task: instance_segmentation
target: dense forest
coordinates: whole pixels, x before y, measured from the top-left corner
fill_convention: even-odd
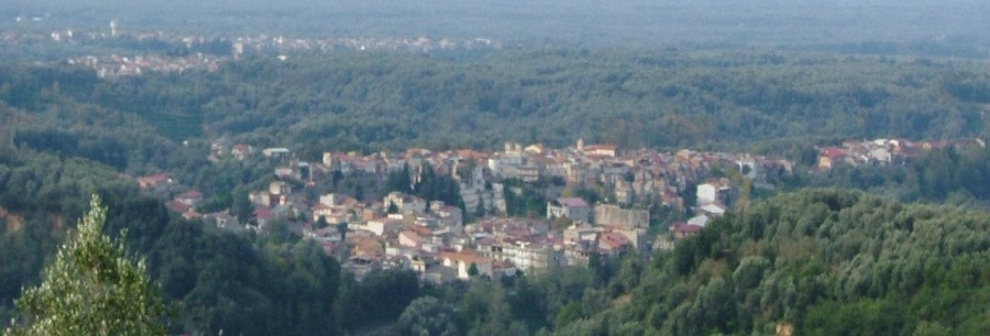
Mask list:
[[[990,153],[982,147],[933,150],[898,166],[838,167],[827,173],[813,172],[815,146],[862,138],[950,139],[988,136],[985,112],[990,101],[990,74],[980,62],[961,60],[834,56],[810,52],[663,50],[541,50],[476,54],[340,53],[277,61],[259,58],[226,64],[215,72],[188,72],[101,79],[87,69],[61,65],[0,65],[0,249],[0,322],[17,315],[11,304],[24,286],[38,283],[40,271],[83,214],[90,194],[100,194],[109,209],[105,233],[115,235],[126,227],[129,252],[148,258],[148,271],[179,316],[171,331],[211,334],[474,334],[773,334],[777,328],[792,328],[798,334],[988,334],[988,228],[986,211],[894,201],[944,202],[978,209],[990,199]],[[287,146],[309,160],[328,150],[372,152],[410,147],[493,149],[507,140],[565,146],[577,139],[618,144],[623,148],[693,148],[746,151],[789,157],[800,163],[793,173],[771,174],[781,193],[713,222],[696,236],[679,242],[673,251],[658,251],[649,257],[592,258],[587,268],[563,268],[494,281],[478,279],[439,288],[421,285],[414,272],[374,272],[357,281],[320,248],[276,225],[268,234],[232,233],[176,217],[157,198],[140,192],[132,177],[168,171],[174,178],[209,195],[218,209],[229,206],[271,179],[272,163],[207,160],[210,141],[222,136],[257,147]],[[401,189],[414,187],[429,199],[444,199],[457,191],[447,177],[431,176],[413,187],[405,174],[384,181]],[[541,215],[539,192],[529,188],[507,199],[517,215]],[[835,190],[797,191],[808,186],[854,188],[890,197]]]
[[[891,334],[898,335],[987,334],[990,330],[985,308],[990,269],[985,261],[990,251],[989,223],[985,213],[961,211],[947,207],[902,204],[858,193],[830,190],[821,190],[782,195],[737,214],[719,219],[696,236],[679,243],[672,253],[658,253],[640,275],[627,303],[616,303],[603,313],[588,315],[562,330],[562,334],[650,334],[658,332],[666,334],[772,334],[779,328],[793,328],[795,334],[822,335],[847,334]]]
[[[262,59],[229,63],[217,72],[170,73],[102,80],[83,68],[7,66],[0,69],[0,98],[9,108],[49,122],[34,124],[43,128],[61,124],[56,130],[35,130],[46,136],[68,133],[98,142],[117,132],[129,132],[153,149],[141,151],[139,156],[102,154],[111,166],[141,169],[123,159],[163,166],[152,151],[158,147],[145,129],[176,141],[229,134],[259,146],[285,145],[312,159],[327,149],[372,151],[420,146],[437,149],[453,147],[492,148],[505,141],[540,142],[553,146],[573,143],[576,138],[617,144],[626,148],[650,147],[671,148],[680,146],[746,149],[758,144],[883,137],[938,139],[986,135],[985,109],[990,100],[989,72],[980,63],[964,61],[833,56],[803,53],[695,51],[599,51],[551,50],[495,53],[463,58],[396,53],[338,53],[331,57],[314,55],[284,62]],[[90,125],[113,129],[113,133],[87,134],[95,131]],[[46,144],[38,140],[29,143],[44,150]],[[68,150],[87,150],[83,145]]]
[[[179,317],[174,332],[191,331],[215,334],[219,332],[250,335],[280,334],[305,335],[361,330],[397,319],[403,308],[421,293],[416,275],[408,272],[373,273],[359,283],[342,273],[339,265],[320,248],[282,229],[267,235],[235,234],[181,219],[169,212],[158,198],[140,194],[133,182],[120,177],[109,167],[76,158],[67,158],[41,153],[24,162],[25,154],[19,154],[0,163],[0,186],[3,211],[0,215],[0,272],[3,280],[0,284],[0,314],[6,322],[12,317],[11,304],[24,285],[38,282],[39,270],[77,218],[87,210],[86,195],[93,193],[101,194],[109,209],[106,232],[114,235],[127,228],[126,242],[132,252],[147,258],[149,273],[160,284],[166,301],[178,308]]]

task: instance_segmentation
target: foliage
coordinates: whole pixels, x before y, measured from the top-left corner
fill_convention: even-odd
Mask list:
[[[872,137],[943,138],[985,136],[986,71],[981,63],[953,60],[913,61],[781,52],[544,50],[503,52],[469,60],[403,54],[343,53],[330,62],[303,59],[277,63],[257,58],[225,65],[215,73],[154,74],[111,81],[99,79],[87,70],[65,66],[0,65],[0,231],[0,316],[8,318],[19,288],[38,282],[37,273],[65,234],[62,219],[82,216],[87,194],[100,193],[107,202],[107,231],[127,229],[126,244],[147,258],[149,275],[161,284],[165,301],[180,303],[175,329],[203,334],[338,334],[366,332],[411,314],[402,328],[449,329],[452,325],[467,334],[770,334],[777,325],[792,325],[798,333],[989,334],[984,306],[988,299],[987,214],[926,205],[907,205],[854,193],[818,190],[783,194],[712,222],[706,230],[649,260],[592,258],[590,267],[554,269],[503,280],[476,280],[448,289],[423,289],[414,272],[372,272],[357,282],[316,245],[288,234],[265,236],[220,231],[176,218],[156,199],[143,194],[125,177],[164,172],[210,196],[209,209],[229,208],[242,219],[252,210],[246,194],[271,180],[272,163],[206,159],[211,139],[223,136],[257,147],[289,146],[303,158],[318,157],[324,150],[374,150],[424,146],[437,150],[463,146],[491,149],[505,141],[540,142],[559,148],[578,138],[626,147],[758,148],[761,153],[789,155],[807,164],[815,161],[813,142]],[[835,169],[827,175],[771,174],[773,181],[793,187],[839,185],[890,194],[903,200],[947,201],[967,205],[988,200],[986,149],[932,150],[903,165]],[[426,168],[415,184],[408,168],[387,178],[384,189],[405,191],[460,206],[456,181]],[[546,212],[543,188],[560,180],[529,184],[505,180],[508,215],[540,217]],[[338,175],[331,184],[356,195],[374,184],[344,180]],[[590,199],[605,199],[603,190],[570,190]],[[650,214],[684,217],[668,209],[655,208]],[[430,320],[436,307],[450,319]],[[416,298],[435,293],[438,305]],[[684,201],[693,204],[690,184]]]
[[[799,172],[790,176],[773,179],[784,190],[795,190],[808,187],[836,187],[861,190],[888,196],[907,202],[918,201],[943,202],[963,206],[986,205],[990,200],[990,183],[984,176],[990,176],[990,149],[973,144],[967,147],[949,147],[940,149],[920,150],[904,161],[881,166],[868,164],[855,167],[840,163],[830,171],[823,173],[813,173]]]
[[[599,326],[595,323],[620,317],[623,322],[639,321],[633,325],[611,324],[601,332],[609,334],[633,332],[648,334],[772,334],[778,325],[791,325],[798,334],[822,335],[843,334],[927,334],[951,331],[955,334],[985,334],[989,329],[983,307],[990,292],[990,269],[983,260],[990,257],[990,224],[985,213],[919,204],[906,205],[859,193],[830,190],[809,190],[755,202],[743,212],[716,219],[695,236],[678,242],[674,251],[657,253],[652,264],[639,274],[639,284],[623,293],[631,294],[631,303],[586,317],[587,323],[575,323],[555,331],[561,334],[584,333]]]
[[[507,215],[518,217],[537,217],[545,215],[546,211],[546,200],[543,194],[536,186],[526,185],[519,180],[507,180],[503,192],[503,197],[505,198]]]
[[[144,260],[133,260],[127,257],[123,243],[101,234],[108,212],[97,196],[93,194],[89,213],[80,220],[77,236],[60,248],[54,262],[44,270],[43,281],[39,286],[26,289],[17,301],[18,307],[24,315],[23,323],[5,331],[6,335],[167,335],[167,310],[157,286],[146,273],[146,264]]]
[[[447,336],[460,335],[459,330],[456,324],[456,313],[452,306],[440,302],[437,298],[430,296],[423,296],[411,302],[405,309],[398,319],[400,334],[407,335],[428,335]]]
[[[897,136],[915,139],[981,135],[986,121],[980,110],[986,68],[975,62],[939,60],[926,62],[800,53],[654,50],[586,50],[506,51],[469,61],[404,54],[340,53],[331,63],[315,57],[281,62],[253,58],[225,65],[216,73],[190,71],[182,74],[153,74],[105,82],[84,69],[62,66],[53,67],[7,66],[0,68],[0,85],[11,88],[0,101],[48,120],[63,119],[72,123],[116,127],[114,132],[91,134],[74,142],[85,129],[66,127],[24,131],[17,141],[35,147],[51,148],[44,138],[71,137],[60,150],[102,160],[117,167],[126,164],[118,151],[101,152],[101,148],[139,146],[161,141],[230,135],[236,139],[252,139],[257,146],[289,146],[305,158],[315,158],[328,149],[373,151],[421,146],[435,149],[470,147],[494,148],[506,141],[539,142],[558,148],[577,139],[618,144],[623,147],[697,147],[744,148],[764,142],[800,140],[811,137],[868,138]],[[128,157],[168,160],[149,145],[145,153]],[[98,119],[73,117],[78,110],[106,117]],[[127,132],[135,138],[120,137]]]

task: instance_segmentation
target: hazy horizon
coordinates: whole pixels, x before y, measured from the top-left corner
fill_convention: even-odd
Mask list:
[[[987,39],[982,32],[990,30],[990,23],[983,14],[990,14],[990,3],[973,0],[944,2],[925,0],[903,1],[792,1],[784,0],[728,2],[709,0],[687,2],[634,0],[616,2],[597,0],[549,0],[533,1],[511,0],[432,0],[398,1],[375,0],[362,2],[296,0],[274,4],[268,1],[152,1],[138,2],[117,0],[45,1],[13,0],[2,18],[1,30],[30,28],[36,26],[52,28],[101,29],[114,19],[124,31],[159,31],[227,36],[270,34],[311,37],[408,37],[495,38],[511,43],[552,43],[584,46],[655,45],[687,43],[704,44],[798,46],[879,42],[902,43],[959,43],[984,51]],[[42,18],[41,22],[31,21],[32,16]]]

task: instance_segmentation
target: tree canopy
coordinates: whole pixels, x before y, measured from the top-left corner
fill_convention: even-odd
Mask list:
[[[97,195],[93,195],[90,204],[90,210],[79,222],[76,236],[59,248],[54,262],[44,270],[42,284],[26,289],[16,303],[23,315],[22,322],[6,330],[3,335],[167,335],[168,320],[167,311],[157,284],[152,281],[146,270],[144,259],[137,260],[127,255],[122,240],[115,240],[101,233],[108,213]]]

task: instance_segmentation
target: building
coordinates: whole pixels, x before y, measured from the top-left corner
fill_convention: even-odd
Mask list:
[[[292,189],[290,184],[286,182],[282,181],[272,181],[269,186],[269,194],[281,196],[284,195],[288,195],[292,193]]]
[[[686,223],[682,222],[677,222],[670,226],[675,240],[680,240],[691,236],[695,234],[703,228],[702,226],[690,225]]]
[[[590,208],[586,202],[583,199],[575,197],[569,198],[559,198],[547,203],[547,219],[562,218],[566,218],[573,221],[590,222]]]
[[[437,258],[441,260],[444,266],[453,268],[457,270],[457,278],[464,280],[470,279],[470,271],[472,264],[478,271],[477,276],[493,277],[493,259],[478,255],[472,251],[468,250],[458,252],[443,252],[438,254]]]
[[[189,207],[193,207],[199,203],[203,200],[203,194],[198,191],[193,190],[177,195],[175,198],[176,201],[180,202]]]
[[[278,160],[286,159],[290,157],[291,153],[290,149],[284,148],[265,148],[262,152],[265,157]]]
[[[563,258],[563,253],[553,248],[553,246],[539,242],[523,241],[522,240],[501,245],[501,253],[494,255],[497,259],[508,261],[515,265],[518,269],[527,270],[535,270],[561,266]]]
[[[391,192],[384,198],[383,203],[388,207],[394,205],[400,213],[410,213],[421,214],[425,213],[427,207],[427,203],[424,199],[406,194],[401,192]]]
[[[723,178],[723,179],[702,184],[699,184],[696,188],[696,196],[697,206],[713,203],[719,203],[729,205],[729,194],[731,190],[728,179]]]
[[[648,228],[650,224],[649,213],[647,210],[632,209],[623,209],[616,205],[599,204],[594,207],[594,223],[601,225],[605,225],[620,226],[626,228]]]

